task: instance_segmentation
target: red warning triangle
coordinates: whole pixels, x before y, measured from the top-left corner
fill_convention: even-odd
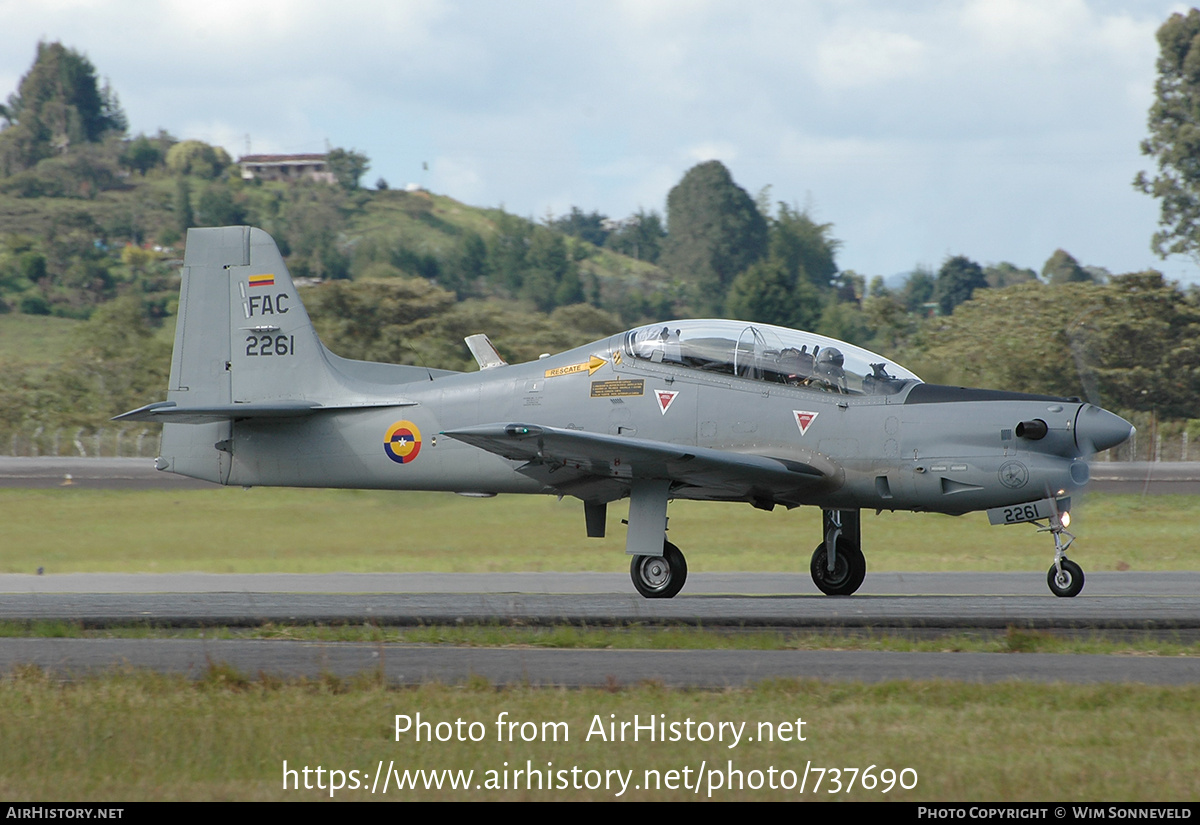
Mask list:
[[[664,416],[679,393],[678,391],[656,390],[655,392],[658,403],[660,407],[660,411]]]
[[[799,428],[801,435],[805,435],[808,429],[819,413],[807,411],[793,411],[796,418],[796,422]]]

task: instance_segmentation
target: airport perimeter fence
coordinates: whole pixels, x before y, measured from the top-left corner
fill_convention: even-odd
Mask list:
[[[0,455],[23,457],[53,456],[62,457],[130,457],[153,458],[159,454],[161,428],[157,426],[113,426],[91,430],[86,428],[49,428],[40,426],[0,433]]]
[[[112,425],[98,429],[74,428],[29,427],[0,433],[0,455],[28,457],[46,456],[75,457],[133,457],[152,458],[158,455],[161,430],[157,425]],[[1139,421],[1134,419],[1138,429],[1133,438],[1116,448],[1096,455],[1095,461],[1200,461],[1200,446],[1191,442],[1198,440],[1189,432],[1190,426],[1200,422],[1167,422]]]

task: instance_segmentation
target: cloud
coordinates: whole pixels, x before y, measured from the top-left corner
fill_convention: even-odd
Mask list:
[[[926,67],[926,47],[914,37],[902,32],[848,28],[839,30],[821,42],[817,50],[817,76],[824,85],[838,90],[871,85],[892,83],[923,72]]]
[[[430,160],[429,186],[464,200],[536,216],[573,205],[623,218],[639,207],[661,209],[669,189],[697,161],[720,158],[748,192],[771,183],[775,199],[816,204],[844,243],[839,260],[863,273],[889,273],[911,266],[915,255],[935,264],[946,250],[1040,266],[1051,230],[1081,260],[1118,270],[1146,267],[1156,205],[1127,184],[1138,168],[1149,168],[1137,152],[1154,83],[1155,30],[1177,6],[1167,0],[1114,4],[1101,0],[996,0],[911,4],[866,0],[737,3],[730,0],[625,0],[604,4],[525,0],[506,3],[436,0],[346,2],[335,8],[317,0],[197,3],[178,0],[141,6],[135,16],[114,0],[0,1],[0,98],[27,72],[38,38],[56,39],[85,52],[117,91],[136,131],[167,130],[220,143],[235,154],[244,152],[247,133],[255,151],[314,151],[326,144],[352,146],[371,156],[372,172],[398,185],[420,178],[420,162]]]

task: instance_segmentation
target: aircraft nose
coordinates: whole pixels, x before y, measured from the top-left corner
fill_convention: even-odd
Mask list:
[[[1076,444],[1084,454],[1093,454],[1117,446],[1130,438],[1134,431],[1134,426],[1116,414],[1090,404],[1084,404],[1077,417],[1075,432]]]

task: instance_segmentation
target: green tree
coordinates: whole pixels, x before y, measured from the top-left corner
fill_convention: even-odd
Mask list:
[[[32,69],[22,77],[17,90],[0,109],[0,116],[8,125],[0,135],[0,173],[9,174],[31,168],[40,161],[84,143],[99,143],[107,134],[123,134],[128,125],[114,92],[107,85],[100,87],[95,68],[85,56],[58,43],[40,42]]]
[[[96,309],[89,321],[81,327],[75,352],[69,360],[70,367],[59,370],[55,381],[60,386],[61,413],[74,423],[86,425],[160,398],[169,374],[171,345],[159,338],[142,301],[137,296],[126,296],[109,302]]]
[[[197,212],[198,223],[202,226],[223,226],[240,225],[246,223],[246,210],[243,203],[235,198],[229,187],[218,181],[206,186],[200,197]]]
[[[1060,247],[1045,262],[1041,273],[1044,281],[1053,285],[1058,285],[1066,283],[1075,283],[1088,282],[1092,280],[1091,275],[1080,265],[1076,259]]]
[[[226,169],[233,162],[224,148],[212,146],[199,140],[185,140],[170,147],[166,154],[166,164],[169,171],[176,175],[191,175],[207,179],[214,179]]]
[[[817,224],[807,210],[801,211],[780,201],[777,214],[770,222],[770,255],[784,262],[790,278],[794,281],[804,277],[821,292],[828,290],[838,271],[834,256],[841,242],[831,237],[832,224]]]
[[[936,287],[936,276],[928,266],[918,266],[908,274],[901,292],[901,298],[909,312],[920,315],[927,315],[929,310],[927,304],[934,303],[934,295]]]
[[[277,224],[290,252],[289,267],[295,277],[311,277],[323,279],[341,279],[349,276],[349,258],[343,249],[345,241],[343,233],[346,226],[345,196],[338,188],[315,182],[299,182],[287,188],[286,197],[280,208]],[[395,259],[392,264],[402,269],[407,268]]]
[[[125,167],[144,176],[147,172],[163,163],[165,159],[164,153],[156,143],[145,135],[141,133],[138,137],[127,143],[121,157],[121,164]]]
[[[653,210],[648,213],[640,208],[635,214],[621,221],[616,230],[610,233],[606,242],[607,246],[617,252],[636,259],[654,263],[658,261],[666,235],[661,216]]]
[[[731,285],[726,299],[725,312],[730,317],[743,320],[787,326],[792,323],[791,282],[782,263],[775,259],[757,262],[735,277]]]
[[[186,237],[187,230],[196,225],[191,202],[191,190],[187,178],[181,176],[177,181],[174,205],[176,227],[182,236]]]
[[[487,244],[477,232],[468,230],[440,266],[439,282],[442,286],[455,292],[460,300],[478,292],[480,280],[486,278],[488,273]]]
[[[976,290],[986,288],[987,282],[981,267],[970,259],[960,255],[948,258],[943,264],[938,273],[934,293],[934,299],[943,315],[950,315],[957,306],[971,299]]]
[[[322,340],[335,352],[346,357],[468,371],[477,368],[462,340],[468,335],[484,331],[510,363],[535,360],[540,353],[566,350],[618,331],[620,324],[611,315],[587,306],[558,307],[550,317],[530,310],[526,304],[502,299],[456,301],[454,294],[418,278],[396,278],[383,281],[334,282],[302,289],[304,300]]]
[[[767,260],[757,262],[736,277],[730,287],[725,308],[726,314],[733,318],[802,329],[814,329],[820,317],[822,298],[817,289],[805,279],[796,280],[788,273],[785,261],[773,256]]]
[[[883,353],[894,353],[903,347],[916,331],[918,318],[908,311],[903,296],[887,288],[882,277],[876,276],[871,281],[867,296],[861,302],[862,312],[872,336],[871,345]]]
[[[1031,281],[1037,281],[1038,277],[1037,273],[1032,269],[1019,267],[1009,262],[1003,261],[997,264],[985,266],[984,272],[989,288],[998,289]]]
[[[1157,161],[1158,173],[1152,178],[1140,171],[1134,181],[1135,188],[1160,200],[1160,230],[1152,236],[1151,248],[1162,257],[1175,253],[1196,254],[1200,249],[1200,144],[1200,11],[1192,9],[1186,15],[1175,13],[1159,28],[1157,35],[1160,51],[1154,101],[1150,109],[1148,120],[1149,137],[1141,142],[1141,152]]]
[[[488,270],[493,273],[501,286],[516,294],[523,284],[534,227],[530,222],[502,210],[495,222],[495,231],[489,239],[488,248]]]
[[[735,183],[725,166],[720,161],[710,161],[693,167],[668,194],[667,210],[668,232],[660,263],[672,274],[695,287],[695,308],[705,312],[719,312],[725,303],[726,292],[735,277],[768,252],[768,225],[748,193]]]
[[[1000,290],[981,290],[972,301],[959,306],[952,317],[929,319],[908,364],[929,381],[1069,396],[1080,396],[1117,410],[1155,412],[1164,417],[1193,418],[1200,391],[1200,306],[1155,271],[1115,276],[1109,285],[1075,282],[1048,289],[1034,281]]]
[[[358,189],[360,179],[370,169],[369,158],[364,154],[356,151],[337,148],[328,152],[327,161],[330,170],[340,185],[347,191],[354,191]]]
[[[572,206],[570,211],[567,215],[548,221],[547,225],[563,233],[591,243],[596,246],[603,246],[610,233],[606,227],[607,217],[597,211],[585,213],[576,206]]]

